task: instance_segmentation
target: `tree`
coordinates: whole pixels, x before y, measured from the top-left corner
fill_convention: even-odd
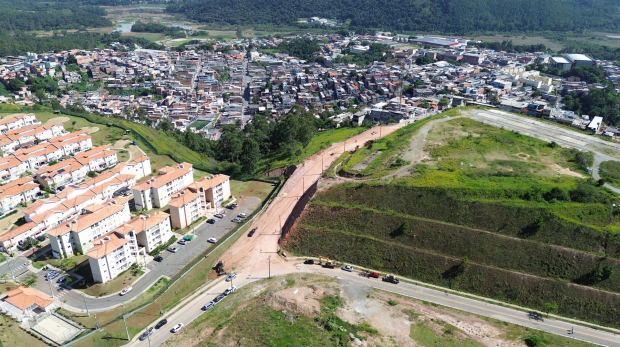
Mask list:
[[[543,311],[549,314],[549,313],[554,314],[558,312],[559,306],[557,303],[558,302],[552,301],[554,302],[549,302],[543,303]]]
[[[4,280],[4,283],[6,283],[8,279],[8,277],[7,273],[2,273],[4,274],[0,275],[0,279]]]
[[[87,174],[88,177],[93,178],[97,176],[97,173],[94,171],[89,171]]]
[[[38,277],[36,274],[32,273],[31,273],[27,275],[22,279],[20,280],[20,284],[24,285],[26,287],[30,287],[34,286],[37,282],[38,281]]]
[[[442,98],[441,98],[439,102],[439,106],[443,108],[442,109],[449,105],[450,101],[448,98],[444,97]]]
[[[174,125],[167,119],[162,119],[157,125],[157,129],[159,130],[166,131],[164,132],[174,129]]]
[[[243,143],[242,148],[242,153],[240,158],[240,162],[244,173],[248,174],[252,174],[256,170],[257,164],[260,159],[260,148],[258,144],[254,139],[250,138],[246,138]]]
[[[429,58],[425,56],[419,56],[421,57],[417,57],[415,61],[416,63],[416,65],[427,65],[432,63],[434,61]]]
[[[43,101],[47,100],[47,95],[43,89],[40,89],[35,92],[35,96],[40,100],[38,101]]]
[[[15,92],[19,91],[20,90],[27,85],[22,81],[18,79],[15,78],[10,80],[7,87],[10,91]]]
[[[69,54],[68,58],[67,59],[67,64],[76,64],[78,63],[76,58],[73,54]]]
[[[540,337],[534,335],[526,337],[524,340],[523,340],[528,347],[537,347],[542,346],[542,341]]]

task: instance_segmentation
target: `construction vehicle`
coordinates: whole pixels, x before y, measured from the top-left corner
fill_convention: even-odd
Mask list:
[[[323,256],[319,256],[319,264],[327,268],[334,268],[336,264],[336,261],[331,260],[328,258]]]
[[[382,278],[382,281],[386,282],[395,283],[393,284],[398,284],[400,281],[397,277],[392,274],[389,274]]]
[[[213,268],[218,275],[218,276],[225,275],[226,273],[226,271],[224,269],[224,263],[220,260]]]

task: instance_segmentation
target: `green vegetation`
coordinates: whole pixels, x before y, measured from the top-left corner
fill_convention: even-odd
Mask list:
[[[482,347],[484,345],[477,341],[463,336],[458,336],[463,334],[455,334],[455,332],[459,330],[446,323],[441,334],[432,328],[423,323],[418,323],[416,324],[411,324],[410,331],[410,337],[417,343],[426,347]]]
[[[203,128],[208,124],[209,124],[209,121],[203,121],[199,120],[190,124],[189,127],[194,127],[198,130],[202,129]]]
[[[182,28],[178,27],[169,27],[163,24],[157,23],[145,23],[139,20],[133,24],[131,28],[131,32],[141,32],[156,33],[160,33],[172,38],[186,38],[186,30]]]
[[[601,116],[607,124],[616,125],[620,125],[620,94],[615,91],[614,87],[610,84],[605,89],[592,89],[586,93],[573,93],[567,94],[563,101],[566,109],[574,111],[579,114],[587,114],[591,116]]]
[[[576,0],[551,0],[542,2],[534,8],[529,1],[519,0],[508,3],[499,0],[469,1],[448,0],[440,2],[430,2],[419,0],[407,0],[394,7],[392,2],[385,0],[374,1],[332,0],[290,0],[284,8],[278,0],[263,1],[259,7],[250,0],[240,0],[232,7],[224,0],[215,0],[207,3],[197,0],[190,0],[170,4],[165,11],[172,13],[180,13],[194,20],[211,24],[247,25],[296,26],[299,19],[315,16],[326,18],[332,18],[348,23],[347,27],[358,32],[373,32],[374,27],[402,32],[407,31],[419,31],[421,27],[426,31],[458,34],[489,31],[518,32],[526,30],[537,31],[564,31],[590,29],[596,29],[608,31],[619,28],[617,11],[608,10],[618,6],[614,0],[599,0],[586,3]]]
[[[608,183],[616,187],[620,188],[620,162],[616,161],[605,161],[600,164],[599,169],[599,173],[602,179],[604,179]]]
[[[366,66],[371,64],[375,61],[385,61],[389,57],[387,54],[389,47],[385,45],[374,43],[362,42],[362,46],[363,45],[369,46],[369,51],[361,54],[348,54],[334,59],[334,63],[355,64],[359,66]],[[346,49],[343,53],[350,53]]]
[[[311,40],[307,38],[297,38],[290,41],[285,41],[279,44],[277,48],[277,52],[287,53],[302,60],[313,61],[317,59],[313,55],[314,52],[320,52],[321,50],[320,46],[318,45],[317,41]]]
[[[112,23],[104,17],[106,14],[105,10],[95,6],[83,6],[77,1],[65,1],[47,2],[43,1],[3,0],[0,3],[0,28],[4,31],[20,31],[43,30],[47,31],[63,29],[77,29],[107,27],[112,26]]]
[[[340,184],[318,194],[290,236],[286,247],[293,252],[305,255],[323,255],[334,259],[404,276],[537,309],[617,327],[618,313],[604,308],[619,304],[620,234],[620,214],[610,207],[617,197],[594,181],[575,177],[592,163],[592,154],[566,149],[516,133],[482,124],[466,118],[437,121],[426,135],[427,144],[424,148],[426,161],[413,167],[410,175],[387,181]],[[375,149],[375,143],[360,149],[344,161],[346,169],[351,170],[355,163],[368,158]],[[394,139],[404,150],[410,136]],[[412,135],[416,127],[403,127]],[[386,152],[393,148],[393,143],[386,146]],[[376,155],[371,165],[381,157]],[[403,150],[394,153],[397,158]]]

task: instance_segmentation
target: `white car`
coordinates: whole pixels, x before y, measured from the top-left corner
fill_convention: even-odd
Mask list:
[[[175,333],[179,331],[184,325],[183,323],[178,323],[178,324],[174,326],[171,330],[172,333]]]
[[[132,291],[132,286],[129,286],[124,289],[119,293],[121,297],[122,296],[123,296]]]
[[[230,274],[225,280],[226,282],[230,282],[232,279],[236,278],[236,272],[235,274],[234,272]]]
[[[226,296],[236,291],[236,286],[233,286],[229,288],[224,291],[223,294]]]
[[[343,266],[342,269],[342,270],[350,272],[354,271],[353,270],[352,266],[346,265],[347,266]]]
[[[207,241],[210,243],[215,243],[213,244],[217,243],[217,239],[213,238],[209,238]]]

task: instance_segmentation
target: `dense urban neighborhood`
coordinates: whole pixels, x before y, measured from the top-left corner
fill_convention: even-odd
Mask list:
[[[620,248],[618,233],[620,174],[614,173],[620,148],[620,64],[583,53],[555,53],[530,47],[507,50],[454,36],[419,36],[381,32],[358,34],[352,32],[333,34],[314,33],[228,40],[197,38],[159,50],[119,41],[92,50],[76,49],[0,57],[0,279],[15,284],[2,291],[0,309],[36,342],[59,346],[74,341],[76,346],[121,345],[190,346],[189,335],[204,330],[200,325],[221,299],[239,306],[220,315],[230,317],[208,330],[211,338],[231,324],[247,325],[235,315],[254,312],[244,304],[262,295],[278,320],[300,325],[305,314],[310,325],[347,346],[411,345],[415,331],[383,337],[363,319],[349,324],[336,309],[366,296],[365,306],[380,296],[379,289],[395,294],[375,312],[404,306],[404,296],[431,302],[525,327],[529,335],[519,342],[533,347],[539,333],[573,336],[546,345],[618,345],[617,297]],[[508,264],[494,252],[460,253],[461,248],[492,248],[527,260]],[[314,17],[299,22],[330,28],[342,25],[338,20]],[[403,311],[384,319],[417,321],[418,314]],[[274,276],[285,276],[249,294],[252,287]],[[175,141],[169,153],[159,152],[158,142]],[[222,344],[250,335],[246,332],[217,342]],[[454,240],[444,231],[452,228],[459,237]],[[449,333],[451,341],[471,341]],[[331,277],[325,284],[313,276]],[[459,296],[459,290],[478,296]],[[173,30],[184,39],[185,30]],[[342,270],[333,281],[334,268]],[[301,346],[279,342],[272,345]]]

